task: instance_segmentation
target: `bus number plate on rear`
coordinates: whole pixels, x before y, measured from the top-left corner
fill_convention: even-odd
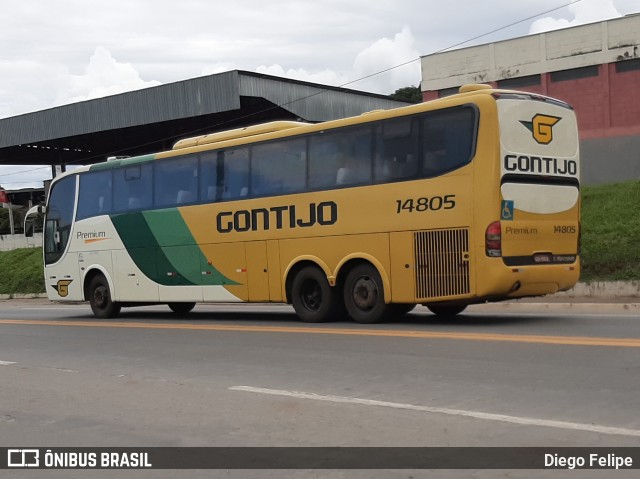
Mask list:
[[[397,214],[401,214],[403,212],[417,212],[445,210],[453,209],[456,206],[455,195],[446,195],[443,197],[439,196],[414,198],[396,200],[396,210]]]
[[[534,263],[540,264],[541,263],[552,263],[552,255],[549,253],[537,253],[539,254],[534,254],[533,257]]]

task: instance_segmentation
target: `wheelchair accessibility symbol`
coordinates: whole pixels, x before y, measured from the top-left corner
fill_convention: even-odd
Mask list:
[[[513,220],[514,207],[514,203],[513,200],[504,200],[502,201],[501,212],[501,219],[504,220]]]

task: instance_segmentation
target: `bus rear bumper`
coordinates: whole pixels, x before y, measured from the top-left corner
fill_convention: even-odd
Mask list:
[[[509,298],[515,298],[527,296],[539,296],[548,294],[552,294],[570,289],[576,284],[579,278],[580,268],[576,263],[572,265],[537,266],[514,268],[507,272],[505,279],[511,284],[509,290],[506,295]]]

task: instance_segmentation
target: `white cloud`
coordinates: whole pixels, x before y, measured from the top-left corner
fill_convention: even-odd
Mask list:
[[[358,54],[354,63],[354,70],[357,77],[362,78],[418,58],[420,54],[416,47],[414,37],[409,26],[405,26],[392,39],[384,38],[378,40]],[[377,75],[352,85],[355,88],[370,89],[379,93],[389,94],[402,87],[420,85],[420,61],[415,61],[406,65]]]
[[[58,105],[93,99],[154,86],[161,85],[159,81],[146,81],[142,80],[137,70],[129,63],[118,63],[107,49],[103,47],[97,47],[82,75],[69,75],[69,90],[62,91],[56,101]]]
[[[285,70],[280,64],[275,64],[270,66],[260,65],[255,72],[264,74],[288,78],[333,86],[338,86],[348,81],[347,77],[340,74],[334,71],[327,69],[315,72],[309,72],[302,68]]]
[[[530,28],[530,33],[533,34],[565,28],[604,20],[622,16],[615,6],[613,0],[583,0],[567,7],[573,17],[572,21],[564,18],[547,17],[534,21]]]
[[[236,67],[229,63],[217,63],[205,66],[202,70],[200,75],[205,76],[212,75],[226,72],[237,69]]]
[[[260,66],[255,70],[260,73],[335,86],[345,85],[350,88],[384,94],[389,94],[402,87],[420,85],[420,64],[418,60],[399,68],[394,68],[389,71],[383,71],[412,60],[416,60],[419,56],[414,37],[409,26],[404,26],[401,31],[391,38],[381,38],[368,45],[354,57],[352,67],[347,71],[336,71],[328,69],[312,72],[302,68],[292,68],[286,69],[278,64]]]
[[[0,72],[2,79],[0,86],[0,118],[11,116],[61,105],[140,89],[160,85],[159,80],[144,81],[133,64],[118,62],[105,47],[97,47],[91,57],[85,63],[80,74],[72,74],[67,66],[26,60],[11,62],[0,60]]]

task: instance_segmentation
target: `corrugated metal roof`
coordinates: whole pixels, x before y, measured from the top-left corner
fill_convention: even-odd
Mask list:
[[[81,159],[83,152],[93,151],[97,155],[89,158],[90,162],[101,161],[97,156],[112,152],[121,154],[131,147],[137,155],[145,149],[139,145],[149,145],[154,151],[188,132],[198,131],[206,133],[276,119],[301,119],[314,122],[330,120],[352,116],[371,110],[392,108],[407,105],[385,96],[242,71],[231,71],[53,108],[0,120],[0,163],[36,163],[46,158],[46,163],[62,163]],[[120,137],[127,137],[127,141],[119,142]]]
[[[203,77],[106,97],[72,104],[0,120],[0,148],[104,131],[156,123],[238,109],[240,105],[238,89],[238,71]]]
[[[285,79],[253,73],[243,72],[239,79],[240,96],[247,96],[262,97],[308,121],[319,122],[355,116],[368,111],[379,109],[388,109],[406,105],[406,103],[393,100],[386,96],[304,82]]]

